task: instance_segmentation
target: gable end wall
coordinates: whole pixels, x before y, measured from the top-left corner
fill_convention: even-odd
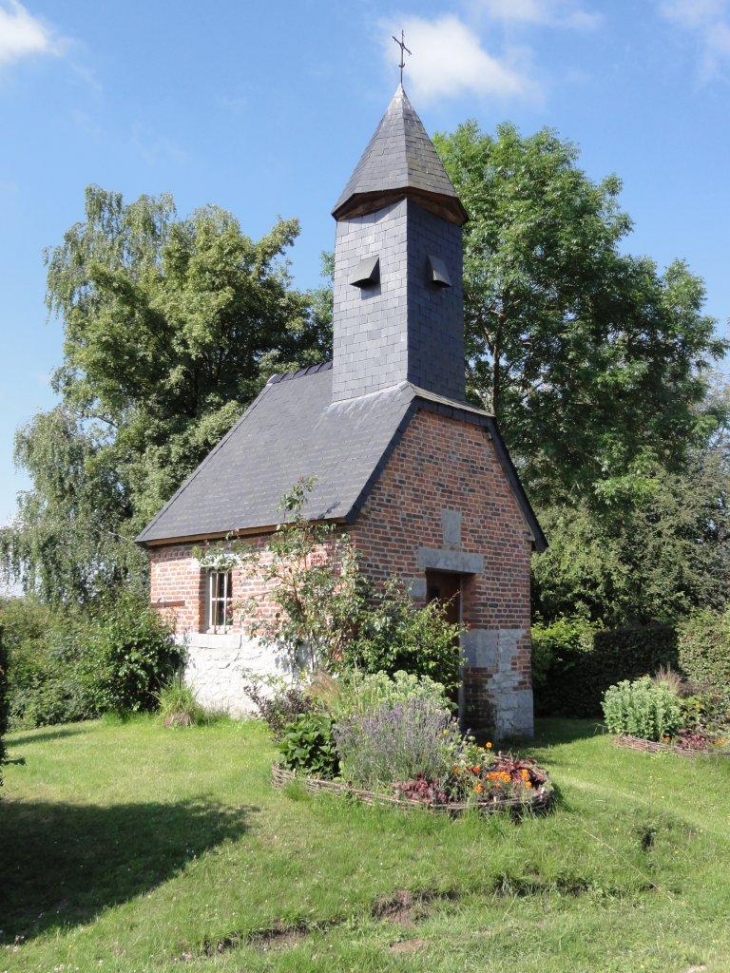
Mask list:
[[[473,572],[462,576],[462,619],[468,630],[462,638],[463,669],[462,712],[464,725],[476,733],[531,734],[533,730],[530,636],[530,565],[532,537],[496,455],[490,435],[484,426],[448,417],[422,408],[416,412],[368,497],[352,529],[353,540],[362,557],[362,568],[377,581],[395,575],[408,582],[416,596],[425,595],[425,563]],[[460,532],[453,532],[454,514],[460,515]]]

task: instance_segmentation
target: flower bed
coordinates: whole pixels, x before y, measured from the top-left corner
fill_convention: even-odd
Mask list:
[[[708,756],[717,756],[730,757],[730,751],[726,750],[726,741],[714,742],[709,741],[701,746],[692,746],[684,742],[679,743],[651,741],[627,734],[620,734],[615,736],[615,741],[618,746],[624,747],[644,752],[661,752],[677,754],[689,757]]]
[[[553,789],[546,772],[531,760],[504,757],[500,754],[492,763],[455,769],[453,776],[443,784],[430,782],[423,777],[393,785],[393,793],[362,789],[341,781],[319,779],[287,769],[278,764],[272,765],[272,783],[280,788],[293,781],[300,781],[310,792],[322,791],[343,794],[369,804],[382,804],[407,808],[420,807],[439,813],[458,815],[475,808],[481,813],[494,813],[505,809],[516,813],[545,811],[552,803]]]

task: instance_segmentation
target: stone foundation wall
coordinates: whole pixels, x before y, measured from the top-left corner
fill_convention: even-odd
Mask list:
[[[244,691],[244,685],[254,675],[257,679],[271,677],[288,681],[292,678],[292,671],[285,656],[269,646],[265,646],[257,639],[249,638],[239,632],[228,634],[189,634],[177,638],[186,648],[185,681],[192,689],[198,702],[207,708],[225,711],[235,717],[254,713],[257,709]]]

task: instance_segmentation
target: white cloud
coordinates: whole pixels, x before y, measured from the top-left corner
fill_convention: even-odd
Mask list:
[[[663,0],[659,4],[660,13],[667,20],[685,31],[698,42],[702,50],[701,71],[703,78],[707,80],[718,75],[724,65],[730,61],[730,0]]]
[[[29,56],[56,54],[62,53],[63,42],[53,34],[50,28],[39,19],[31,15],[25,7],[17,0],[0,0],[0,67],[7,65]]]
[[[476,12],[485,14],[491,19],[518,25],[544,25],[583,30],[594,30],[603,19],[600,13],[590,11],[574,0],[471,0],[472,9]]]
[[[526,72],[514,63],[514,58],[499,58],[485,51],[478,35],[454,15],[445,15],[431,21],[417,17],[406,17],[402,22],[408,47],[414,52],[413,57],[407,57],[406,78],[408,87],[421,103],[441,97],[454,97],[468,92],[479,95],[534,97],[537,92],[535,85]],[[388,30],[386,48],[388,61],[395,64],[399,59],[399,52],[390,35],[395,32],[391,25],[385,25]]]
[[[675,22],[681,26],[691,28],[705,28],[715,23],[726,15],[728,7],[727,0],[665,0],[660,5],[661,12],[666,18]]]

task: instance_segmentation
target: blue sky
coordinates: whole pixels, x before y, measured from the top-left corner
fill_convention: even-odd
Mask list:
[[[83,188],[92,182],[131,198],[171,191],[181,215],[212,202],[234,211],[251,237],[264,234],[278,215],[299,217],[303,229],[291,256],[296,283],[303,287],[318,284],[321,251],[333,247],[334,225],[329,212],[396,87],[398,51],[390,36],[403,27],[413,56],[407,59],[405,88],[429,131],[447,131],[471,116],[486,130],[509,118],[527,133],[547,125],[581,146],[581,164],[594,179],[615,171],[624,181],[622,202],[636,223],[627,248],[653,257],[661,266],[680,256],[707,281],[707,310],[718,318],[723,335],[730,310],[730,123],[730,0],[465,0],[388,3],[377,0],[212,0],[202,6],[189,0],[130,0],[113,4],[90,0],[0,0],[0,524],[12,517],[15,493],[27,485],[11,464],[14,429],[54,403],[48,380],[62,353],[61,325],[45,315],[43,248],[59,243],[65,230],[83,215]]]

